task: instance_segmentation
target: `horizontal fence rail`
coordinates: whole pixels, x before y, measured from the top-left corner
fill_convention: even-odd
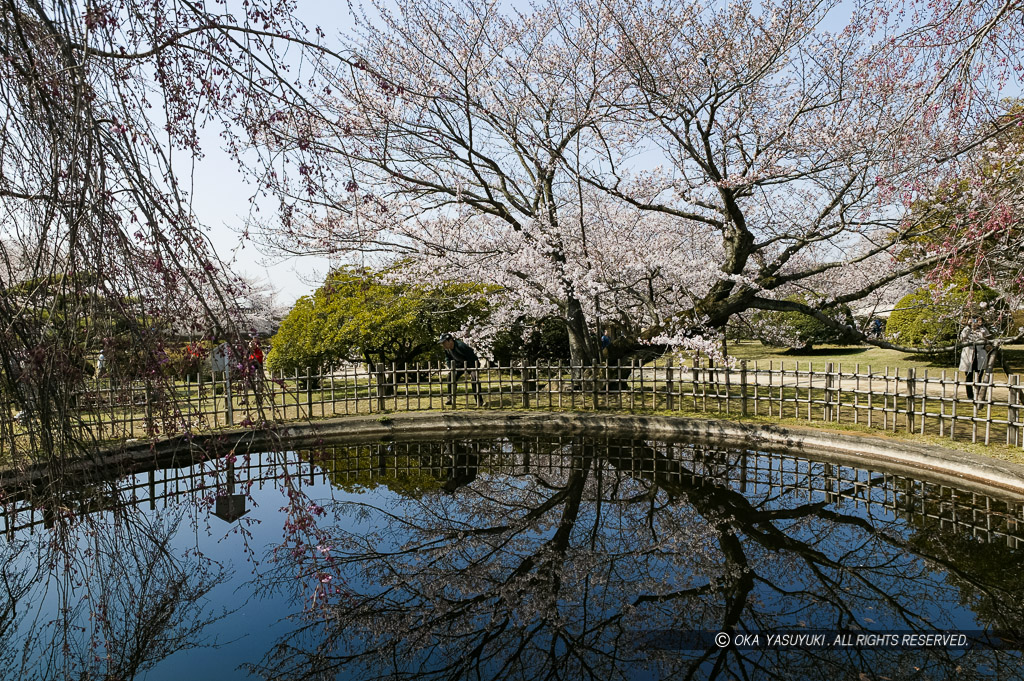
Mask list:
[[[657,411],[796,419],[933,435],[963,441],[1024,446],[1024,388],[1017,374],[998,381],[989,373],[973,383],[957,370],[876,369],[870,366],[833,363],[818,369],[808,362],[741,362],[725,365],[660,360],[656,363],[627,362],[577,367],[565,363],[526,361],[451,370],[442,363],[351,365],[329,371],[224,373],[191,376],[159,389],[143,381],[121,381],[113,376],[91,381],[74,400],[81,428],[96,439],[131,439],[312,418],[422,410],[503,409]],[[11,405],[6,414],[24,434],[34,426]]]

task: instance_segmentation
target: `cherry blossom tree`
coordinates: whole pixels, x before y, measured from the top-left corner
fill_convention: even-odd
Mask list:
[[[961,158],[974,147],[987,121],[995,114],[1002,81],[986,82],[991,71],[981,66],[971,89],[957,94],[939,90],[945,76],[932,75],[935,56],[902,34],[887,39],[900,26],[877,18],[878,4],[857,7],[846,27],[834,34],[820,28],[836,3],[733,3],[723,6],[617,3],[619,51],[634,83],[634,105],[671,164],[667,170],[637,174],[622,161],[588,181],[641,208],[701,223],[721,236],[721,256],[704,269],[708,279],[704,295],[693,304],[692,320],[715,328],[747,309],[791,310],[810,314],[858,339],[867,340],[850,322],[827,313],[841,304],[852,303],[937,264],[945,254],[922,249],[911,254],[902,246],[927,237],[937,227],[909,209],[922,190],[961,170]],[[808,294],[814,299],[804,304],[793,292]]]
[[[268,152],[291,158],[292,177],[280,170],[278,189],[285,199],[283,231],[272,238],[275,246],[303,251],[384,250],[419,257],[408,273],[439,280],[472,277],[502,286],[509,293],[515,313],[541,317],[554,312],[566,319],[573,356],[581,359],[595,354],[586,306],[589,301],[573,251],[585,245],[585,223],[571,213],[579,201],[579,185],[569,168],[581,166],[593,128],[609,118],[617,102],[616,69],[602,59],[602,39],[609,26],[609,17],[582,4],[557,1],[528,10],[504,12],[493,2],[400,2],[393,12],[380,3],[373,18],[359,16],[343,62],[321,53],[320,74],[326,85],[315,112],[267,118],[260,138],[271,140]]]
[[[940,263],[927,274],[936,291],[956,289],[957,281],[995,290],[1001,298],[997,307],[1003,311],[1020,309],[1023,274],[1020,267],[1021,233],[1018,219],[1021,203],[1020,170],[1022,128],[1024,112],[1019,98],[1023,69],[1020,58],[1024,9],[1017,2],[983,1],[918,2],[910,0],[880,15],[881,19],[910,25],[905,31],[889,30],[878,54],[910,47],[921,55],[916,64],[922,78],[933,82],[924,99],[929,103],[948,103],[963,110],[983,107],[973,146],[958,160],[957,171],[935,182],[914,206],[918,218],[937,227],[920,248],[940,257]],[[989,322],[1008,329],[1008,336],[996,344],[1020,340],[1023,330],[989,313]],[[1005,91],[1008,97],[995,103],[991,93]],[[963,311],[958,318],[979,313],[978,307]]]
[[[550,0],[525,12],[478,0],[377,5],[360,15],[340,54],[320,52],[317,65],[323,86],[314,110],[282,112],[263,121],[256,138],[267,141],[266,160],[279,162],[274,185],[283,200],[282,223],[262,235],[270,246],[290,252],[398,254],[412,262],[404,275],[423,281],[456,275],[498,285],[506,294],[507,316],[560,314],[568,324],[574,361],[596,358],[595,331],[610,321],[632,337],[708,349],[729,319],[751,310],[786,310],[814,316],[857,341],[867,337],[850,319],[829,312],[867,297],[899,297],[908,278],[939,264],[946,254],[910,248],[940,228],[910,210],[923,191],[962,170],[962,162],[999,109],[1018,37],[1002,25],[1013,15],[979,4],[957,10],[988,16],[1007,59],[996,65],[971,56],[968,37],[958,38],[959,51],[927,49],[918,27],[906,27],[896,5],[783,0],[765,3],[670,3],[629,0]],[[954,61],[973,63],[970,87],[959,86]]]
[[[996,120],[992,127],[999,132],[971,154],[969,170],[964,176],[942,183],[915,207],[925,218],[940,228],[934,239],[924,244],[924,248],[943,255],[941,262],[929,273],[933,288],[954,310],[968,306],[967,314],[978,314],[980,307],[974,299],[992,297],[983,295],[983,291],[995,292],[997,298],[986,312],[987,321],[997,327],[1010,326],[1010,335],[1015,336],[1024,330],[1006,323],[1006,315],[1020,309],[1024,303],[1024,233],[1020,216],[1024,201],[1024,130],[1019,123],[1008,128]],[[1018,101],[1008,118],[1012,118],[1023,110]]]

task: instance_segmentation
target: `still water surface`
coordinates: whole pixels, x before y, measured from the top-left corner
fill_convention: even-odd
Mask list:
[[[894,474],[793,455],[641,440],[536,437],[379,443],[232,456],[132,472],[97,470],[61,484],[42,478],[29,487],[6,480],[1,518],[0,679],[414,679],[865,679],[1024,678],[1019,641],[1024,631],[1024,503],[1001,494],[962,490]],[[933,639],[926,645],[848,645],[866,632],[890,635],[965,633],[971,642],[967,649],[955,639]],[[720,634],[729,633],[729,646],[716,645]],[[789,643],[767,637],[790,634]]]

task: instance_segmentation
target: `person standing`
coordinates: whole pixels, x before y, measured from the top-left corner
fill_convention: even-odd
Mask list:
[[[248,362],[251,373],[256,377],[262,376],[262,370],[264,359],[264,354],[258,340],[254,338],[249,342],[248,349]]]
[[[962,346],[960,357],[959,370],[965,373],[967,381],[966,388],[968,399],[973,400],[975,395],[974,388],[981,380],[988,367],[991,350],[991,332],[983,324],[980,318],[974,317],[970,322],[961,332],[959,339]]]
[[[455,338],[451,333],[443,333],[439,338],[439,343],[445,351],[449,370],[449,379],[447,387],[447,397],[444,404],[452,404],[457,382],[462,375],[468,371],[470,374],[477,405],[482,406],[484,402],[482,396],[478,370],[479,360],[473,348],[464,342]]]
[[[605,328],[599,340],[599,346],[601,355],[603,359],[608,360],[610,349],[613,342],[610,333],[610,329]]]

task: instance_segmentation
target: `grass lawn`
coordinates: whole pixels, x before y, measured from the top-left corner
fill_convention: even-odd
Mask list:
[[[741,360],[754,361],[773,361],[778,368],[780,360],[790,367],[793,362],[800,362],[802,368],[810,361],[814,370],[824,370],[829,362],[836,364],[842,363],[845,369],[852,369],[858,362],[863,367],[870,365],[873,369],[886,367],[904,369],[909,368],[957,370],[958,361],[950,356],[935,356],[912,354],[870,346],[846,346],[824,345],[809,351],[800,352],[783,348],[766,347],[755,341],[729,342],[728,354]],[[1004,347],[1006,362],[1011,372],[1020,374],[1024,369],[1024,344]],[[1005,378],[1001,368],[997,365],[995,373],[996,381]]]
[[[661,410],[651,412],[659,415],[701,418],[767,425],[778,425],[854,435],[865,435],[885,439],[933,445],[939,447],[967,452],[980,456],[993,458],[1024,465],[1024,449],[1004,443],[995,438],[988,446],[982,442],[971,442],[967,436],[969,428],[961,428],[961,432],[956,439],[940,437],[933,432],[923,434],[916,432],[908,434],[902,426],[894,430],[868,426],[863,423],[855,424],[848,419],[841,423],[817,420],[809,421],[801,417],[789,416],[784,417],[770,416],[764,414],[742,417],[735,413],[727,414],[719,411],[713,412],[702,412],[685,405],[681,408],[670,412]]]

